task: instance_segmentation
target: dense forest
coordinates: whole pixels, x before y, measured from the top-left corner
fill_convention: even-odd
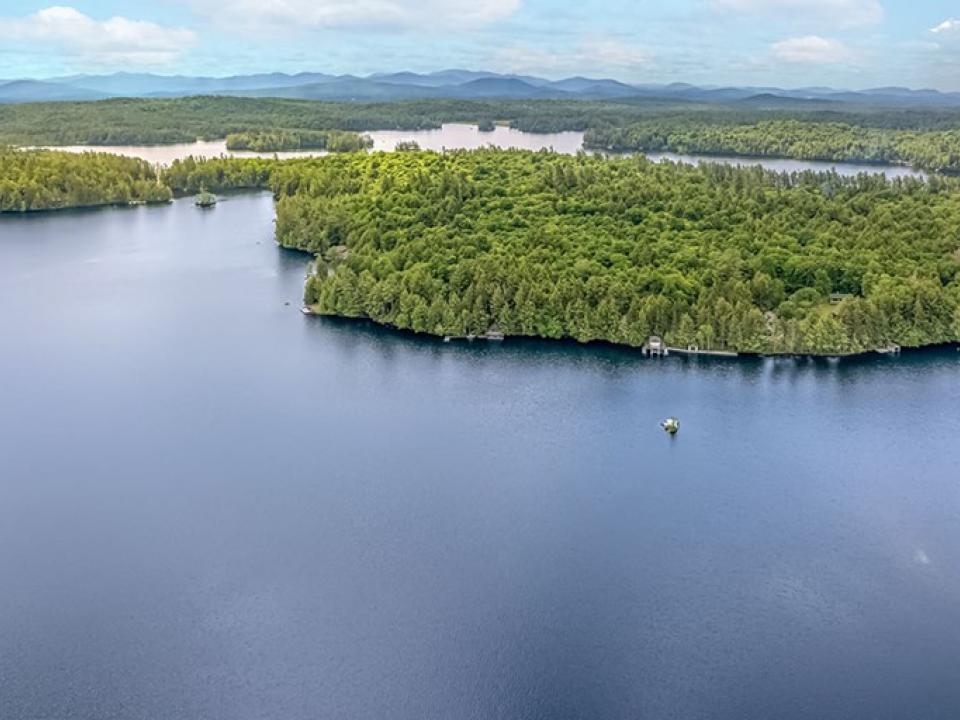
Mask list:
[[[320,313],[363,318],[419,332],[456,336],[481,335],[494,329],[507,334],[641,345],[651,334],[663,335],[670,345],[766,353],[847,354],[897,343],[906,347],[957,341],[960,336],[960,181],[938,176],[887,180],[880,174],[846,178],[833,173],[782,173],[712,164],[697,167],[629,158],[512,151],[357,153],[289,161],[225,158],[177,161],[159,177],[146,162],[108,155],[0,150],[0,208],[17,211],[71,206],[168,200],[173,194],[269,187],[277,199],[277,240],[284,246],[312,252],[317,258],[305,289],[305,301]]]
[[[357,133],[334,130],[323,131],[307,130],[281,130],[277,131],[258,131],[227,134],[226,149],[234,151],[273,152],[280,151],[295,151],[313,149],[331,152],[353,152],[370,148],[374,145],[371,137]]]
[[[958,340],[960,330],[960,182],[943,178],[886,180],[877,174],[845,179],[833,173],[776,174],[757,168],[655,164],[642,158],[614,159],[484,149],[476,152],[354,155],[278,164],[270,179],[277,198],[277,239],[283,246],[315,252],[319,258],[306,286],[306,300],[318,313],[365,318],[418,332],[462,336],[498,330],[507,334],[640,345],[652,334],[663,335],[671,345],[772,353],[847,354],[897,343],[910,347]]]
[[[925,131],[960,129],[960,111],[939,109],[887,109],[845,105],[814,109],[801,106],[786,110],[768,110],[732,105],[706,104],[651,99],[596,101],[568,100],[431,100],[373,103],[321,102],[303,100],[224,97],[196,97],[171,99],[120,99],[91,102],[0,105],[0,143],[23,145],[101,145],[193,142],[198,139],[219,139],[235,133],[288,131],[293,132],[339,130],[358,132],[381,129],[413,129],[436,128],[447,121],[477,123],[489,130],[499,121],[525,131],[535,132],[619,128],[650,119],[671,128],[698,122],[723,125],[749,125],[765,121],[788,120],[821,123],[841,123],[866,128]]]
[[[154,169],[146,161],[100,153],[75,154],[45,151],[21,151],[0,147],[0,212],[18,212],[118,204],[168,202],[172,197],[172,191],[160,179]]]
[[[585,132],[586,147],[618,151],[671,151],[681,153],[696,153],[795,158],[799,159],[904,164],[935,171],[960,172],[960,130],[922,130],[867,127],[844,123],[791,120],[765,120],[748,124],[733,124],[721,118],[701,119],[671,117],[649,119],[622,127],[593,128]]]
[[[177,195],[193,195],[204,189],[213,192],[237,190],[266,189],[271,187],[271,180],[274,170],[282,164],[295,163],[295,161],[280,161],[273,159],[251,158],[242,160],[224,157],[206,159],[189,157],[183,160],[177,160],[168,168],[163,171],[163,181]]]
[[[533,131],[584,129],[592,121],[619,122],[662,105],[655,103],[639,107],[568,101],[467,101],[445,100],[375,103],[340,103],[297,100],[224,97],[197,97],[172,99],[120,99],[95,102],[0,105],[0,143],[24,145],[101,145],[193,142],[198,139],[220,139],[234,133],[255,132],[344,130],[354,132],[382,129],[434,129],[446,122],[475,122],[508,120],[518,127]]]

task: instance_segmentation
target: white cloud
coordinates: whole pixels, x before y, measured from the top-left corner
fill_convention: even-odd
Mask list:
[[[885,16],[883,7],[879,0],[709,0],[709,4],[715,11],[730,14],[761,14],[798,19],[804,19],[818,23],[826,23],[834,27],[854,27],[872,25],[882,22]]]
[[[520,47],[503,48],[494,57],[494,64],[497,70],[516,73],[575,74],[606,72],[628,73],[649,65],[654,59],[653,53],[644,48],[625,44],[619,41],[607,38],[588,39],[577,47],[566,52],[557,52]]]
[[[939,25],[931,29],[931,32],[937,34],[949,35],[956,34],[960,35],[960,19],[948,19]]]
[[[165,27],[153,23],[118,17],[98,21],[70,7],[53,6],[23,18],[0,18],[0,46],[4,46],[52,49],[72,60],[93,64],[115,64],[160,65],[170,63],[196,41],[195,33],[187,29]]]
[[[476,27],[508,17],[519,9],[522,0],[181,0],[199,12],[223,24],[253,28],[272,27],[322,29],[418,29],[429,32],[439,26]]]
[[[776,43],[772,47],[775,56],[781,60],[792,63],[823,64],[842,62],[848,62],[853,59],[854,54],[848,47],[838,40],[813,35],[802,37],[792,38]]]

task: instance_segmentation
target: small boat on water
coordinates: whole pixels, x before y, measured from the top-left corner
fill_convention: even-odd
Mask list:
[[[677,434],[679,430],[680,425],[680,421],[675,417],[671,417],[666,419],[661,422],[661,426],[668,434],[673,435]]]

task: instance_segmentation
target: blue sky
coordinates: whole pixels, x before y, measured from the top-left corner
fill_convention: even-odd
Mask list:
[[[310,71],[359,74],[406,69],[417,71],[462,67],[562,77],[577,74],[614,77],[631,82],[673,82],[862,88],[892,84],[960,91],[960,4],[955,0],[513,0],[117,0],[65,0],[63,6],[36,0],[0,0],[0,77],[46,77],[77,72],[141,71],[214,75],[269,71]]]

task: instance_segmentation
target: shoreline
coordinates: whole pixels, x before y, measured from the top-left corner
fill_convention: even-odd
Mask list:
[[[919,175],[932,174],[948,176],[957,176],[960,172],[941,169],[928,169],[903,161],[878,161],[863,159],[844,159],[813,157],[803,157],[775,154],[736,154],[712,153],[674,149],[659,149],[647,148],[641,149],[615,148],[584,144],[584,151],[616,157],[627,157],[641,155],[650,159],[650,155],[673,155],[681,157],[694,157],[706,162],[728,164],[732,161],[744,161],[746,166],[761,165],[765,161],[789,161],[803,163],[815,163],[837,165],[861,166],[870,174],[869,168],[875,170],[887,169],[906,169]],[[684,162],[682,159],[674,162]]]
[[[652,162],[662,162],[665,158],[654,159],[649,156],[666,154],[698,159],[702,162],[728,164],[743,162],[744,166],[762,165],[766,161],[785,161],[837,165],[862,166],[867,174],[884,174],[884,170],[908,170],[922,179],[930,174],[956,178],[960,172],[947,169],[928,169],[903,161],[877,161],[865,159],[843,159],[766,154],[762,155],[711,153],[673,149],[633,148],[615,148],[593,145],[583,142],[578,151],[615,158],[642,155]],[[126,145],[89,145],[83,144],[45,145],[12,145],[15,149],[23,151],[41,151],[82,153],[87,152],[137,157],[151,163],[167,166],[171,163],[132,154],[136,149],[155,150],[197,146],[200,154],[188,156],[199,158],[219,157],[276,159],[281,161],[322,157],[336,153],[326,150],[307,148],[269,151],[235,150],[226,147],[226,138],[198,138],[192,142],[146,143]],[[218,155],[205,155],[202,150],[213,144],[224,144]],[[391,149],[369,148],[355,152],[396,152]],[[548,136],[557,134],[518,131],[529,136]],[[408,132],[441,132],[443,127],[436,129],[421,129]],[[364,132],[405,132],[389,128]],[[471,148],[445,147],[443,151],[454,151]],[[828,169],[812,169],[813,172],[826,172]],[[685,159],[673,161],[688,164]],[[503,147],[502,149],[524,149]]]
[[[169,205],[175,200],[183,196],[175,195],[169,200],[159,200],[153,201],[139,200],[97,203],[25,209],[21,210],[0,210],[0,217],[11,216],[29,216],[50,213],[59,213],[67,211],[93,211],[105,209],[124,209],[142,207],[159,207]]]
[[[304,305],[300,309],[301,314],[308,318],[321,318],[349,324],[365,323],[388,332],[412,336],[442,343],[499,345],[506,341],[533,341],[575,345],[584,347],[595,346],[612,348],[623,351],[635,352],[644,359],[659,360],[675,355],[687,359],[707,358],[712,360],[733,361],[764,359],[799,359],[836,361],[847,360],[887,358],[898,358],[905,354],[912,354],[953,348],[960,354],[960,342],[934,343],[918,346],[901,346],[897,353],[885,348],[880,348],[851,353],[822,354],[790,352],[763,352],[728,350],[692,350],[668,346],[669,352],[659,356],[645,354],[642,347],[600,339],[583,341],[570,337],[553,338],[538,336],[504,334],[498,337],[490,337],[482,335],[468,336],[453,336],[417,331],[380,322],[368,317],[354,317],[318,312],[311,306]]]

